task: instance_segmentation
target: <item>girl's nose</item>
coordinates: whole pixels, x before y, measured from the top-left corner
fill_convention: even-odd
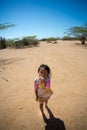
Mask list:
[[[43,77],[46,75],[44,73],[40,75]]]

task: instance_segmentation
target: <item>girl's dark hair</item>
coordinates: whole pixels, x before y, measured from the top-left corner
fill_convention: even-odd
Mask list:
[[[51,68],[47,65],[43,64],[42,63],[38,69],[38,74],[41,68],[43,68],[47,71],[49,76],[51,75],[50,72],[51,74],[50,69]]]

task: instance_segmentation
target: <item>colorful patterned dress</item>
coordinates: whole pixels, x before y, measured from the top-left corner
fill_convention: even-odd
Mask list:
[[[45,79],[45,83],[43,82],[39,82],[39,78],[36,78],[34,81],[34,88],[36,92],[37,90],[39,102],[43,102],[47,100],[49,97],[50,99],[50,97],[53,93],[53,92],[50,88],[50,77],[48,77]]]

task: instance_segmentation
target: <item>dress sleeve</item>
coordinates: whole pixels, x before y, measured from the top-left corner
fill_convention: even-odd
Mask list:
[[[50,78],[47,78],[46,83],[46,88],[50,88],[51,84]]]
[[[37,79],[35,79],[34,82],[34,90],[37,91],[38,90],[38,86]]]

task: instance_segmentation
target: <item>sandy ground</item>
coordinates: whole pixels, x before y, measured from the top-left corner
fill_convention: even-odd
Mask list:
[[[79,41],[58,41],[58,43],[57,44],[53,44],[44,42],[40,43],[38,47],[29,48],[23,49],[8,49],[0,50],[0,130],[87,130],[87,46],[82,46]],[[40,64],[42,64],[43,63],[49,65],[51,69],[51,75],[52,73],[51,82],[51,87],[54,92],[48,103],[49,109],[44,108],[45,114],[44,121],[40,111],[38,102],[35,101],[35,97],[33,83],[34,80],[37,75],[37,70]],[[54,129],[56,125],[57,129]]]

